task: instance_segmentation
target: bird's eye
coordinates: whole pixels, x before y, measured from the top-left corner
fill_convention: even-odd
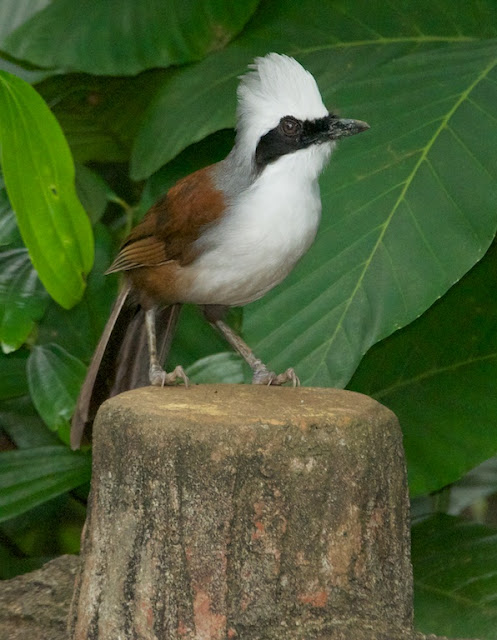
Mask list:
[[[288,136],[295,136],[299,134],[301,130],[302,126],[299,120],[288,116],[281,119],[280,124],[281,129],[284,134]]]

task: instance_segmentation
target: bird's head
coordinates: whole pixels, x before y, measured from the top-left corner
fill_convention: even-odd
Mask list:
[[[237,133],[237,143],[238,151],[248,155],[258,172],[281,157],[302,150],[319,148],[324,162],[328,157],[337,139],[356,134],[369,128],[365,122],[340,118],[326,109],[314,77],[294,59],[285,55],[270,53],[264,57],[256,58],[249,72],[242,77],[238,90]]]

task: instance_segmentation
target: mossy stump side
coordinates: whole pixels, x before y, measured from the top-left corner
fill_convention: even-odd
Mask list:
[[[83,535],[82,564],[76,583],[69,623],[71,637],[77,640],[216,640],[227,639],[255,640],[361,640],[409,638],[412,632],[412,576],[409,552],[408,497],[401,434],[395,415],[372,399],[353,392],[311,388],[277,388],[225,385],[204,385],[191,388],[147,388],[125,393],[103,404],[94,427],[94,466],[88,518]]]

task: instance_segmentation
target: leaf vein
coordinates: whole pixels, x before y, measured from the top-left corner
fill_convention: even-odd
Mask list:
[[[444,366],[434,367],[408,379],[404,379],[393,384],[372,395],[377,399],[382,398],[398,390],[411,385],[417,384],[426,380],[445,373],[452,373],[464,367],[492,360],[497,359],[497,353],[492,353],[482,356],[470,358],[463,361]]]
[[[441,133],[447,126],[450,120],[461,105],[468,98],[470,94],[478,85],[497,65],[497,60],[494,59],[483,69],[465,90],[461,94],[447,114],[443,118],[439,126],[423,150],[419,159],[407,179],[397,201],[394,205],[383,226],[383,230],[365,263],[364,268],[354,288],[334,331],[327,342],[330,345],[325,349],[323,348],[321,357],[323,361],[327,358],[329,349],[333,343],[336,337],[338,329],[343,323],[348,313],[352,301],[355,297],[376,254],[388,227],[393,217],[398,209],[420,168]]]

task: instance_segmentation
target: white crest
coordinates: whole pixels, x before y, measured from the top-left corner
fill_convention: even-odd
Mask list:
[[[254,157],[257,145],[261,137],[277,126],[283,116],[292,116],[302,120],[312,120],[327,116],[328,111],[324,104],[314,77],[294,59],[288,56],[274,53],[270,53],[263,57],[256,58],[253,64],[249,66],[250,71],[242,77],[238,88],[237,133],[235,145],[226,159],[218,164],[215,174],[217,188],[221,189],[229,197],[236,196],[247,187],[258,177],[254,169]],[[298,173],[306,172],[310,179],[316,179],[326,163],[335,144],[331,140],[329,144],[314,145],[298,152],[298,159],[287,156],[278,161],[278,165],[285,164],[287,179],[292,180],[290,167],[298,167]]]
[[[294,58],[274,53],[270,53],[264,57],[256,58],[249,72],[242,76],[238,91],[237,131],[239,136],[243,138],[243,145],[254,150],[261,136],[277,126],[282,117],[290,115],[302,120],[319,118],[327,115],[328,111],[323,103],[317,84],[312,74],[303,68]]]

